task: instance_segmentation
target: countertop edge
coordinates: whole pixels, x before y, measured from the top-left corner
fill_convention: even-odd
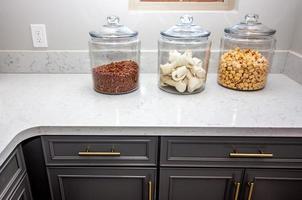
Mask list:
[[[250,127],[146,127],[134,127],[129,126],[125,127],[109,127],[104,126],[100,127],[92,126],[91,127],[85,126],[61,126],[59,127],[37,126],[25,129],[16,134],[0,153],[0,166],[2,165],[16,147],[24,141],[31,138],[44,135],[67,135],[74,136],[79,135],[94,136],[98,135],[100,136],[104,135],[119,136],[169,136],[192,137],[196,136],[213,137],[278,137],[289,138],[302,137],[302,128],[298,127],[275,127],[271,128],[267,127],[260,128]]]

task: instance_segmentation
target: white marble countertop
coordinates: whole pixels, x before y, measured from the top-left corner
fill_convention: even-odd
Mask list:
[[[37,127],[107,127],[122,128],[127,127],[180,128],[190,130],[205,128],[285,128],[302,128],[302,86],[284,75],[280,74],[270,75],[267,87],[263,90],[255,92],[243,92],[226,89],[216,84],[216,74],[209,74],[206,89],[201,93],[193,95],[177,95],[166,93],[157,88],[157,74],[141,74],[140,90],[124,95],[105,95],[97,93],[92,89],[92,83],[91,74],[0,74],[0,163],[8,153],[10,148],[14,148],[21,141],[34,135],[44,134],[40,131],[31,129]],[[154,131],[154,135],[166,135],[160,131]],[[297,136],[301,131],[293,131],[292,136]],[[240,132],[233,132],[233,136],[240,135]],[[185,135],[185,131],[181,134],[176,131],[177,135]],[[141,134],[133,130],[132,132],[137,135]],[[274,130],[269,134],[273,136]],[[31,131],[36,133],[30,134]],[[170,130],[169,134],[173,135]]]

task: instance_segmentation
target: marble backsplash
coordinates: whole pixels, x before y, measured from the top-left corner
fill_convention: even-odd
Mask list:
[[[285,74],[292,79],[296,81],[301,84],[302,84],[302,55],[299,54],[295,52],[290,51],[288,55],[287,62],[285,66],[284,73]]]
[[[89,58],[88,51],[0,51],[0,73],[90,73],[90,63]],[[143,50],[141,54],[141,73],[157,73],[157,51],[149,50]],[[277,51],[274,58],[273,65],[271,69],[271,73],[283,73],[285,69],[286,64],[288,55],[288,51]],[[212,51],[210,61],[209,72],[214,73],[217,71],[219,51]]]

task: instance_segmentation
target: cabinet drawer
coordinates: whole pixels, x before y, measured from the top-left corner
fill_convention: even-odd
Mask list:
[[[5,163],[4,161],[4,163],[0,169],[0,199],[8,193],[20,180],[22,176],[25,172],[25,166],[22,154],[22,150],[19,146],[9,157]]]
[[[154,197],[156,185],[156,168],[144,168],[108,167],[49,167],[48,171],[51,188],[52,200],[96,200],[100,199],[111,200],[154,200]]]
[[[110,165],[125,166],[155,166],[157,159],[157,137],[131,137],[97,136],[44,136],[42,139],[46,162],[46,165],[81,165],[106,166]]]
[[[32,200],[31,192],[30,190],[29,181],[27,175],[25,175],[17,187],[7,199],[4,200]]]
[[[218,166],[230,166],[239,165],[242,167],[265,166],[274,168],[282,166],[291,167],[301,167],[302,159],[302,138],[265,138],[243,137],[236,137],[232,138],[226,137],[163,137],[161,145],[161,166],[207,166],[211,165]]]

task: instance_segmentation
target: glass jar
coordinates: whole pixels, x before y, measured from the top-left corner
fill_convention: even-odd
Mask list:
[[[268,75],[272,61],[276,42],[274,35],[277,31],[267,27],[258,21],[259,16],[255,14],[249,14],[245,16],[245,21],[232,27],[224,29],[225,34],[221,41],[221,52],[218,70],[218,83],[227,88],[245,91],[253,91],[263,89],[266,84]]]
[[[132,92],[138,88],[139,82],[140,47],[140,42],[138,38],[138,33],[119,23],[119,18],[115,16],[109,16],[107,19],[107,24],[102,26],[101,30],[89,32],[91,38],[89,42],[89,48],[94,88],[98,92],[108,94],[120,94]]]
[[[159,71],[158,69],[159,77],[159,87],[164,91],[177,94],[193,94],[201,92],[205,87],[209,62],[210,54],[211,41],[209,41],[210,32],[194,24],[193,23],[193,16],[185,15],[180,18],[180,22],[167,30],[160,33],[160,38],[158,44],[158,50],[159,54],[158,59]]]

